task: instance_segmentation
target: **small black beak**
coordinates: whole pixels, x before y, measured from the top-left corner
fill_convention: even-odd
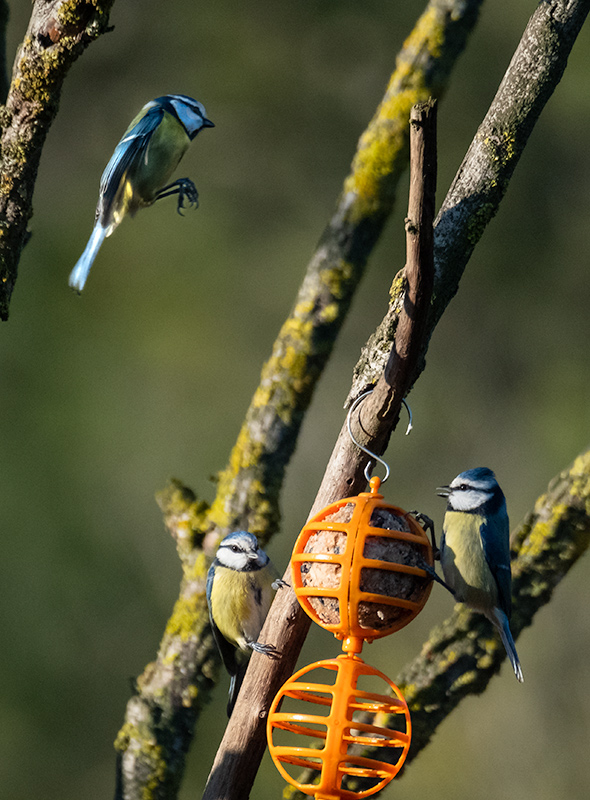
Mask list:
[[[213,122],[206,118],[203,118],[203,127],[215,127],[215,125]]]
[[[444,486],[440,487],[437,487],[436,492],[438,496],[447,498],[451,493],[451,490],[449,486]]]

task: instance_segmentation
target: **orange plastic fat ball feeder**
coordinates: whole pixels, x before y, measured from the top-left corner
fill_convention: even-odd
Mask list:
[[[296,542],[291,560],[293,585],[302,608],[316,622],[332,632],[339,639],[357,637],[368,642],[399,630],[411,621],[422,609],[431,591],[432,582],[420,565],[425,563],[432,567],[434,563],[431,545],[423,529],[413,517],[398,507],[388,504],[378,492],[381,480],[374,476],[369,483],[371,491],[338,501],[326,507],[305,525]],[[353,647],[354,652],[361,652],[362,640],[359,647]]]
[[[363,662],[359,655],[365,641],[369,642],[399,630],[417,616],[428,598],[433,583],[421,565],[434,566],[432,547],[423,529],[411,515],[385,502],[379,492],[380,478],[370,479],[370,491],[332,503],[307,523],[298,537],[291,561],[293,586],[301,606],[313,620],[343,641],[344,654],[333,659],[317,662],[299,671],[284,684],[272,703],[267,724],[269,750],[280,773],[300,790],[323,800],[362,798],[381,790],[401,769],[410,746],[411,724],[408,708],[398,688],[383,674]],[[315,782],[305,782],[292,777],[283,765],[311,770]],[[316,738],[322,747],[292,746],[293,734]],[[368,748],[388,748],[387,760],[361,755],[359,751]],[[334,681],[326,684],[308,677],[314,671],[329,677],[336,673]],[[344,778],[357,779],[353,785],[342,786]],[[295,710],[278,711],[283,701]],[[309,713],[309,702],[316,707]]]

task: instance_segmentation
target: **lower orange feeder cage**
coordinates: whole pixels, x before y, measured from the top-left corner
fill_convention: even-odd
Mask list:
[[[409,710],[398,688],[382,673],[366,664],[359,657],[346,654],[310,665],[300,670],[285,683],[273,701],[267,722],[269,749],[276,766],[285,779],[305,794],[314,794],[318,800],[352,799],[366,797],[382,789],[400,770],[405,760],[411,741],[411,724]],[[336,672],[335,682],[329,685],[308,680],[309,673],[321,669]],[[383,693],[363,690],[358,687],[359,679],[368,677],[384,682]],[[285,765],[312,771],[311,782],[303,782],[289,773]],[[320,741],[320,747],[292,744],[298,735]],[[383,748],[384,760],[359,754],[368,748]],[[395,729],[379,723],[379,716],[392,717],[398,722]],[[278,711],[283,701],[288,706],[290,701],[296,701],[297,711]],[[345,778],[354,779],[354,789],[342,785]],[[366,788],[356,788],[359,780],[370,785]],[[316,707],[306,712],[309,703]],[[281,744],[281,734],[287,742]],[[393,695],[384,694],[388,689]]]

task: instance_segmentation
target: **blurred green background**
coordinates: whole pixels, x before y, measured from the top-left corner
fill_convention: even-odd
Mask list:
[[[114,31],[91,46],[71,71],[43,156],[35,196],[31,241],[23,255],[9,320],[0,329],[0,521],[3,543],[0,565],[0,784],[10,800],[103,800],[114,793],[114,738],[122,721],[131,681],[154,656],[179,586],[180,566],[153,495],[176,475],[208,500],[215,494],[210,477],[224,467],[258,377],[342,184],[359,137],[383,94],[398,49],[424,6],[421,1],[267,3],[128,0],[113,7]],[[426,371],[410,396],[416,427],[410,438],[395,434],[388,455],[393,470],[385,497],[406,508],[420,508],[440,523],[444,507],[433,489],[466,468],[486,464],[496,471],[516,524],[553,477],[590,441],[590,190],[590,32],[587,27],[576,44],[564,77],[537,126],[500,210],[477,248],[456,297],[433,337]],[[588,797],[590,610],[588,559],[578,565],[517,643],[527,682],[518,686],[506,664],[483,697],[469,699],[443,724],[430,747],[383,796],[402,800],[430,793],[462,799]],[[90,233],[101,172],[125,127],[144,102],[166,92],[184,92],[201,100],[217,127],[197,137],[178,173],[195,179],[202,206],[182,219],[169,199],[127,221],[102,248],[82,298],[69,291],[67,278]],[[394,216],[375,254],[311,409],[284,487],[284,529],[268,549],[282,570],[293,539],[305,519],[344,416],[342,406],[360,348],[385,311],[390,280],[404,262],[405,184]],[[486,6],[439,111],[439,203],[496,90],[535,2],[499,0]],[[432,626],[449,614],[453,601],[436,587],[426,610],[409,628],[367,650],[366,660],[392,677],[417,652]],[[199,796],[223,732],[227,682],[224,675],[192,748],[181,800]],[[300,664],[338,653],[334,639],[318,629],[306,644]],[[267,759],[252,795],[262,800],[280,797],[282,782]],[[24,36],[30,4],[12,2],[9,53]]]

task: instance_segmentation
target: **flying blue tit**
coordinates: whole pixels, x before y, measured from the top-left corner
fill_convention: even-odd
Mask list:
[[[257,641],[276,591],[280,586],[285,585],[266,553],[260,548],[256,537],[247,531],[238,531],[227,536],[221,542],[207,576],[206,592],[212,631],[224,665],[231,677],[227,714],[231,715],[247,666],[252,650],[277,659],[279,654],[274,645],[261,643]]]
[[[440,559],[445,581],[456,600],[483,614],[491,621],[498,631],[517,678],[521,683],[524,679],[509,624],[511,613],[511,578],[509,536],[509,525],[505,497],[492,470],[482,467],[461,472],[449,485],[437,489],[437,495],[448,498],[440,549]]]
[[[182,212],[186,199],[190,205],[198,205],[198,193],[193,183],[187,177],[167,184],[190,143],[201,129],[215,126],[207,117],[204,106],[186,95],[173,94],[159,97],[147,103],[132,121],[117,146],[102,175],[93,231],[84,251],[70,275],[69,285],[80,293],[83,289],[92,264],[104,239],[112,234],[127,213],[132,217],[139,208],[149,206],[159,199],[174,194],[178,194],[178,213]]]

